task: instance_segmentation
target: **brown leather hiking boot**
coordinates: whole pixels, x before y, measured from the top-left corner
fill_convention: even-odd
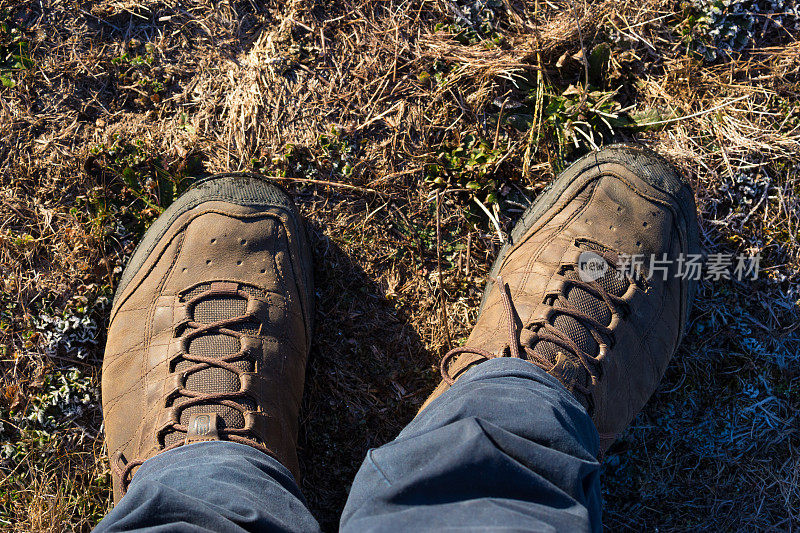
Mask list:
[[[290,197],[283,190],[258,177],[245,174],[218,175],[197,184],[170,206],[146,233],[123,274],[112,309],[102,375],[102,390],[104,423],[113,476],[115,501],[120,499],[137,467],[145,460],[161,452],[197,441],[226,440],[247,444],[273,456],[298,476],[296,449],[298,418],[311,333],[313,296],[310,252],[303,225]]]
[[[680,341],[685,328],[693,294],[693,282],[676,276],[679,257],[700,252],[693,190],[667,162],[649,150],[631,146],[613,146],[586,156],[564,171],[524,214],[493,266],[476,325],[465,346],[451,350],[441,361],[442,382],[422,408],[444,392],[467,369],[492,357],[511,356],[527,359],[558,379],[586,407],[600,434],[601,452],[606,450],[652,395]],[[666,272],[644,269],[639,277],[631,267],[640,253],[648,267],[652,254],[661,268],[669,260]]]

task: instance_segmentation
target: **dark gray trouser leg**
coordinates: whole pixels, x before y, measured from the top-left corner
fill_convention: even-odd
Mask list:
[[[599,466],[594,457],[597,447],[597,434],[589,417],[573,397],[553,378],[527,362],[504,358],[482,363],[465,374],[454,387],[431,404],[392,442],[370,451],[355,480],[342,519],[343,531],[415,531],[459,528],[483,531],[488,529],[581,531],[600,529],[601,507],[599,484]],[[156,456],[140,467],[127,494],[95,531],[319,531],[319,526],[310,514],[288,470],[273,459],[247,446],[226,442],[192,444]]]
[[[355,479],[341,521],[341,530],[348,532],[383,531],[413,531],[451,529],[482,531],[497,529],[513,531],[599,531],[601,527],[601,501],[598,463],[595,457],[598,445],[596,429],[582,406],[553,378],[532,364],[518,359],[502,358],[482,363],[465,373],[452,388],[434,401],[407,426],[394,441],[369,452]]]
[[[136,473],[126,494],[117,505],[96,528],[96,532],[136,531],[159,532],[268,532],[272,531],[319,532],[320,527],[307,508],[299,489],[289,471],[276,460],[251,447],[237,443],[216,441],[198,443],[180,447],[158,455],[145,462]]]

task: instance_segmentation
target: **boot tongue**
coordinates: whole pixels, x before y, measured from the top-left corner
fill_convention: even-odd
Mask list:
[[[577,310],[606,326],[610,324],[612,315],[605,302],[582,288],[571,285],[565,291],[566,302],[562,299],[557,300],[553,306],[556,311],[556,316],[551,323],[553,327],[565,334],[576,343],[579,348],[591,356],[598,356],[599,346],[587,327],[572,316],[558,313],[557,309],[568,307]],[[562,372],[564,378],[571,383],[579,381],[586,386],[590,384],[590,376],[577,356],[559,345],[546,341],[539,341],[531,351],[535,354],[546,359],[559,368],[575,367],[583,371],[576,372],[571,368]],[[627,290],[628,284],[625,280],[618,278],[618,271],[614,268],[608,268],[601,278],[596,280],[600,287],[609,294],[620,296]],[[581,279],[576,270],[570,270],[565,273],[564,278],[575,280]]]
[[[229,295],[214,295],[202,299],[194,306],[193,321],[206,324],[245,315],[248,301],[241,297]],[[211,394],[240,391],[240,380],[234,372],[223,368],[212,367],[191,373],[187,376],[185,388],[203,394]],[[218,358],[236,353],[240,350],[240,341],[233,336],[216,333],[212,330],[193,339],[189,344],[188,350],[190,354],[214,358]],[[206,414],[216,414],[220,423],[219,429],[234,428],[243,428],[245,423],[242,413],[237,409],[215,403],[208,403],[191,406],[181,411],[180,420],[181,425],[189,425],[193,415]],[[258,335],[258,324],[254,322],[227,326],[225,328],[251,335]],[[253,359],[243,358],[231,363],[242,371],[253,372],[255,368]],[[185,302],[210,289],[211,283],[199,285],[183,296]],[[165,435],[165,445],[169,445],[185,439],[185,433],[174,431]],[[182,373],[197,363],[181,359],[175,366],[175,372]],[[252,401],[243,398],[234,400],[248,410],[255,410],[256,406]],[[253,296],[263,296],[263,292],[248,286],[239,287]],[[189,399],[185,397],[178,397],[172,405],[177,405]]]

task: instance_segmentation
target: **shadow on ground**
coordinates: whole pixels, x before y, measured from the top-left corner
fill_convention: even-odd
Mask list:
[[[310,228],[310,237],[315,255],[316,319],[311,361],[308,367],[299,441],[299,453],[303,478],[301,487],[313,512],[326,530],[335,530],[352,480],[367,450],[389,441],[411,420],[430,388],[430,379],[425,378],[429,356],[420,337],[409,323],[408,317],[387,298],[384,289],[367,275],[341,248],[318,228]]]

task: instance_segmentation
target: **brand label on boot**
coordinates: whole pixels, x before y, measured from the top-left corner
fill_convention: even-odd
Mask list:
[[[187,427],[186,443],[211,440],[219,440],[218,427],[219,417],[217,413],[210,413],[206,414],[192,414],[188,420]]]

